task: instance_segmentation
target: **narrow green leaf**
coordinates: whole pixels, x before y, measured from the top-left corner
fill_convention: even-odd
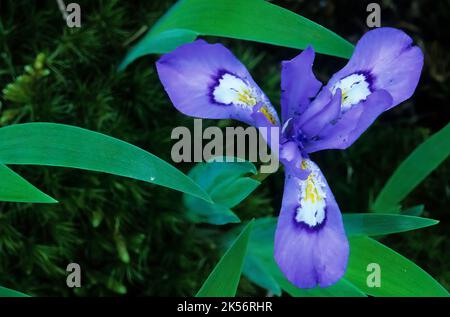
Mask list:
[[[242,271],[248,243],[254,220],[251,220],[245,227],[218,263],[205,282],[197,294],[196,297],[231,297],[235,296]]]
[[[278,269],[273,257],[273,242],[276,225],[276,218],[270,217],[256,219],[253,228],[250,238],[248,249],[244,264],[243,273],[245,277],[257,285],[268,290],[277,296],[280,296],[282,292],[280,286],[273,273],[273,264]],[[227,249],[238,234],[242,226],[230,230],[227,234],[222,236],[222,242],[224,247]]]
[[[261,183],[245,175],[250,174],[256,174],[256,169],[254,164],[245,161],[221,162],[211,161],[213,162],[199,163],[189,172],[189,176],[211,197],[213,203],[202,201],[197,198],[188,195],[184,195],[183,199],[186,210],[186,215],[192,222],[203,222],[218,225],[240,222],[240,219],[233,213],[231,209],[238,204],[259,186]]]
[[[391,214],[380,214],[366,213],[348,214],[344,213],[343,217],[346,233],[349,236],[367,236],[382,235],[407,231],[413,230],[430,226],[437,224],[439,221],[431,219],[412,216]]]
[[[402,210],[400,214],[412,216],[416,216],[418,217],[422,215],[424,211],[424,205],[419,205],[406,209]]]
[[[345,277],[351,282],[363,291],[372,296],[412,296],[416,297],[439,296],[448,296],[449,292],[427,273],[411,261],[384,245],[368,237],[355,237],[350,239],[351,252]],[[372,270],[367,268],[372,263],[379,266],[380,270],[380,287],[369,284],[368,280],[372,281]],[[368,285],[375,286],[370,288]]]
[[[189,30],[178,29],[168,30],[152,36],[147,36],[137,45],[131,49],[119,66],[119,71],[124,69],[135,60],[140,57],[150,54],[161,54],[172,51],[182,44],[189,43],[193,41],[197,38],[198,34]]]
[[[121,71],[137,58],[147,54],[168,52],[181,44],[193,41],[197,35],[215,36],[226,37],[265,43],[299,49],[304,49],[311,44],[317,52],[340,57],[349,58],[353,50],[353,45],[326,28],[299,15],[263,0],[181,0],[172,7],[155,25],[137,45],[132,48],[119,67]]]
[[[14,202],[35,203],[58,203],[54,199],[42,192],[24,179],[19,175],[4,165],[0,164],[0,201]]]
[[[49,123],[27,123],[0,128],[0,163],[7,164],[40,165],[75,168],[112,174],[132,178],[167,187],[210,201],[209,197],[194,181],[174,167],[156,156],[128,143],[99,133],[72,126]]]
[[[262,261],[256,257],[249,254],[247,254],[244,263],[243,274],[251,281],[257,285],[269,291],[274,295],[281,296],[282,291],[278,281],[273,275],[270,268]],[[247,251],[250,252],[250,250]]]
[[[384,211],[391,210],[400,211],[399,205],[401,201],[435,169],[450,155],[450,122],[441,130],[429,138],[415,149],[400,165],[384,186],[376,199],[371,209],[375,211]]]
[[[13,290],[3,287],[0,286],[0,297],[28,297],[30,296],[23,293]]]

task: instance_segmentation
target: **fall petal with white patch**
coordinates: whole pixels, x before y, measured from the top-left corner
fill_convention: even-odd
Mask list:
[[[344,229],[340,210],[322,173],[316,164],[309,159],[297,158],[301,160],[300,168],[309,171],[309,176],[303,180],[296,176],[296,172],[293,168],[296,164],[286,169],[286,175],[282,206],[277,226],[275,238],[275,259],[282,271],[290,282],[299,287],[306,288],[312,288],[317,286],[326,287],[335,283],[344,275],[349,253],[349,247]]]
[[[180,112],[194,117],[214,119],[235,119],[257,127],[259,125],[252,116],[255,111],[261,111],[273,125],[279,125],[279,120],[276,112],[269,100],[255,82],[245,67],[230,51],[220,44],[209,44],[201,39],[194,42],[182,45],[172,52],[162,56],[156,63],[158,74],[163,85],[173,104]]]

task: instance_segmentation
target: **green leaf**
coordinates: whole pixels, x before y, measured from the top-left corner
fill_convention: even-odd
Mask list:
[[[422,215],[424,211],[424,205],[418,205],[407,209],[402,210],[400,214],[412,216],[417,216],[417,217]]]
[[[449,294],[444,288],[427,273],[411,261],[384,245],[368,237],[355,237],[350,239],[351,252],[345,277],[351,282],[369,295],[376,296],[412,296],[416,297],[431,296],[448,296]],[[368,270],[368,265],[372,263],[378,264],[381,272],[380,279],[381,283],[380,287],[369,287],[367,281],[370,277],[372,271]]]
[[[439,221],[431,219],[412,216],[391,214],[380,214],[366,213],[348,214],[344,213],[343,217],[346,233],[349,236],[367,236],[382,235],[407,231],[430,226],[437,224]]]
[[[254,220],[251,220],[245,227],[215,267],[197,294],[196,297],[231,297],[235,296],[242,271],[248,243]]]
[[[72,126],[49,123],[28,123],[4,127],[0,129],[0,163],[7,164],[40,165],[75,168],[112,174],[132,178],[167,187],[210,201],[209,196],[191,179],[174,167],[156,156],[126,142],[95,132]]]
[[[240,222],[240,219],[230,210],[237,205],[259,186],[261,183],[245,175],[256,173],[256,168],[252,163],[244,161],[222,162],[212,161],[205,163],[199,163],[189,172],[189,176],[211,197],[213,203],[202,201],[197,198],[188,195],[184,195],[183,199],[186,210],[186,215],[192,222],[203,222],[218,225]]]
[[[4,165],[0,164],[0,201],[14,202],[35,203],[58,203],[54,199],[42,192],[24,179],[19,175]]]
[[[311,44],[317,52],[340,57],[349,58],[353,51],[353,45],[326,28],[299,15],[263,0],[182,0],[175,4],[154,26],[136,46],[132,48],[120,65],[118,70],[122,70],[138,57],[148,54],[169,52],[179,45],[193,41],[197,35],[216,36],[253,41],[299,49],[304,49]]]
[[[245,261],[243,273],[248,279],[259,286],[271,291],[274,295],[281,296],[281,288],[292,296],[303,297],[317,296],[322,297],[338,296],[361,297],[366,295],[362,292],[349,281],[342,279],[333,286],[326,288],[302,289],[298,288],[292,284],[286,279],[276,263],[274,259],[274,238],[277,219],[271,217],[256,219],[251,235],[247,255]],[[234,230],[224,237],[226,246],[229,242],[236,234]]]
[[[268,290],[277,296],[281,296],[281,287],[275,273],[280,272],[276,263],[273,257],[274,245],[274,237],[277,219],[272,217],[261,218],[256,219],[254,225],[250,238],[247,254],[245,261],[243,274],[251,281],[257,285]],[[231,232],[229,237],[225,236],[225,239],[229,239],[237,232]],[[255,270],[260,272],[256,275]]]
[[[3,287],[0,286],[0,297],[28,297],[30,296],[23,293],[13,290]]]
[[[450,122],[441,130],[429,138],[415,149],[400,165],[384,186],[376,199],[371,209],[375,211],[382,211],[393,210],[399,212],[400,208],[399,206],[401,201],[435,169],[450,155]]]
[[[147,36],[137,45],[131,49],[119,66],[119,71],[124,69],[135,60],[140,57],[149,54],[161,54],[169,52],[175,49],[183,44],[192,42],[197,38],[198,34],[189,30],[178,29],[168,30],[152,36]]]
[[[257,285],[269,291],[277,296],[281,296],[282,291],[278,281],[272,274],[271,270],[265,262],[255,256],[248,254],[245,259],[244,263],[243,274],[251,281]]]

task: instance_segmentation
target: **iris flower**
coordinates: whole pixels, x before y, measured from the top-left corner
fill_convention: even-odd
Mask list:
[[[209,44],[202,40],[180,46],[176,50],[161,57],[157,64],[157,69],[160,79],[174,106],[184,114],[201,118],[218,119],[231,118],[259,127],[281,127],[279,157],[285,168],[285,183],[281,210],[276,230],[274,256],[281,270],[290,282],[300,288],[327,287],[337,282],[345,274],[349,253],[349,246],[338,205],[320,169],[310,158],[310,153],[328,149],[344,149],[350,146],[372,123],[379,115],[411,97],[417,85],[423,64],[423,55],[420,49],[412,44],[412,39],[402,31],[391,28],[379,28],[368,32],[360,39],[349,62],[324,85],[315,78],[312,69],[314,50],[310,46],[294,59],[282,63],[281,89],[281,121],[269,100],[253,79],[243,64],[228,50],[220,44]]]

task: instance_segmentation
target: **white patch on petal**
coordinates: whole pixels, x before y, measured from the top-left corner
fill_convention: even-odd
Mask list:
[[[304,159],[301,164],[301,168],[309,170],[310,174],[306,180],[297,180],[300,187],[299,198],[299,206],[297,209],[295,219],[298,223],[305,223],[310,227],[314,227],[321,224],[325,220],[326,214],[326,194],[325,190],[326,186],[325,182],[318,168],[314,163],[307,159]]]
[[[256,105],[257,101],[257,95],[252,87],[243,80],[242,79],[228,73],[225,73],[219,80],[218,85],[214,87],[213,94],[214,100],[219,103],[226,104],[233,104],[243,106],[252,106]]]
[[[332,93],[335,94],[337,89],[341,89],[342,97],[341,106],[342,112],[346,112],[354,105],[360,102],[365,100],[371,93],[370,89],[370,85],[365,75],[363,74],[352,74],[342,79],[335,84],[332,88]]]

